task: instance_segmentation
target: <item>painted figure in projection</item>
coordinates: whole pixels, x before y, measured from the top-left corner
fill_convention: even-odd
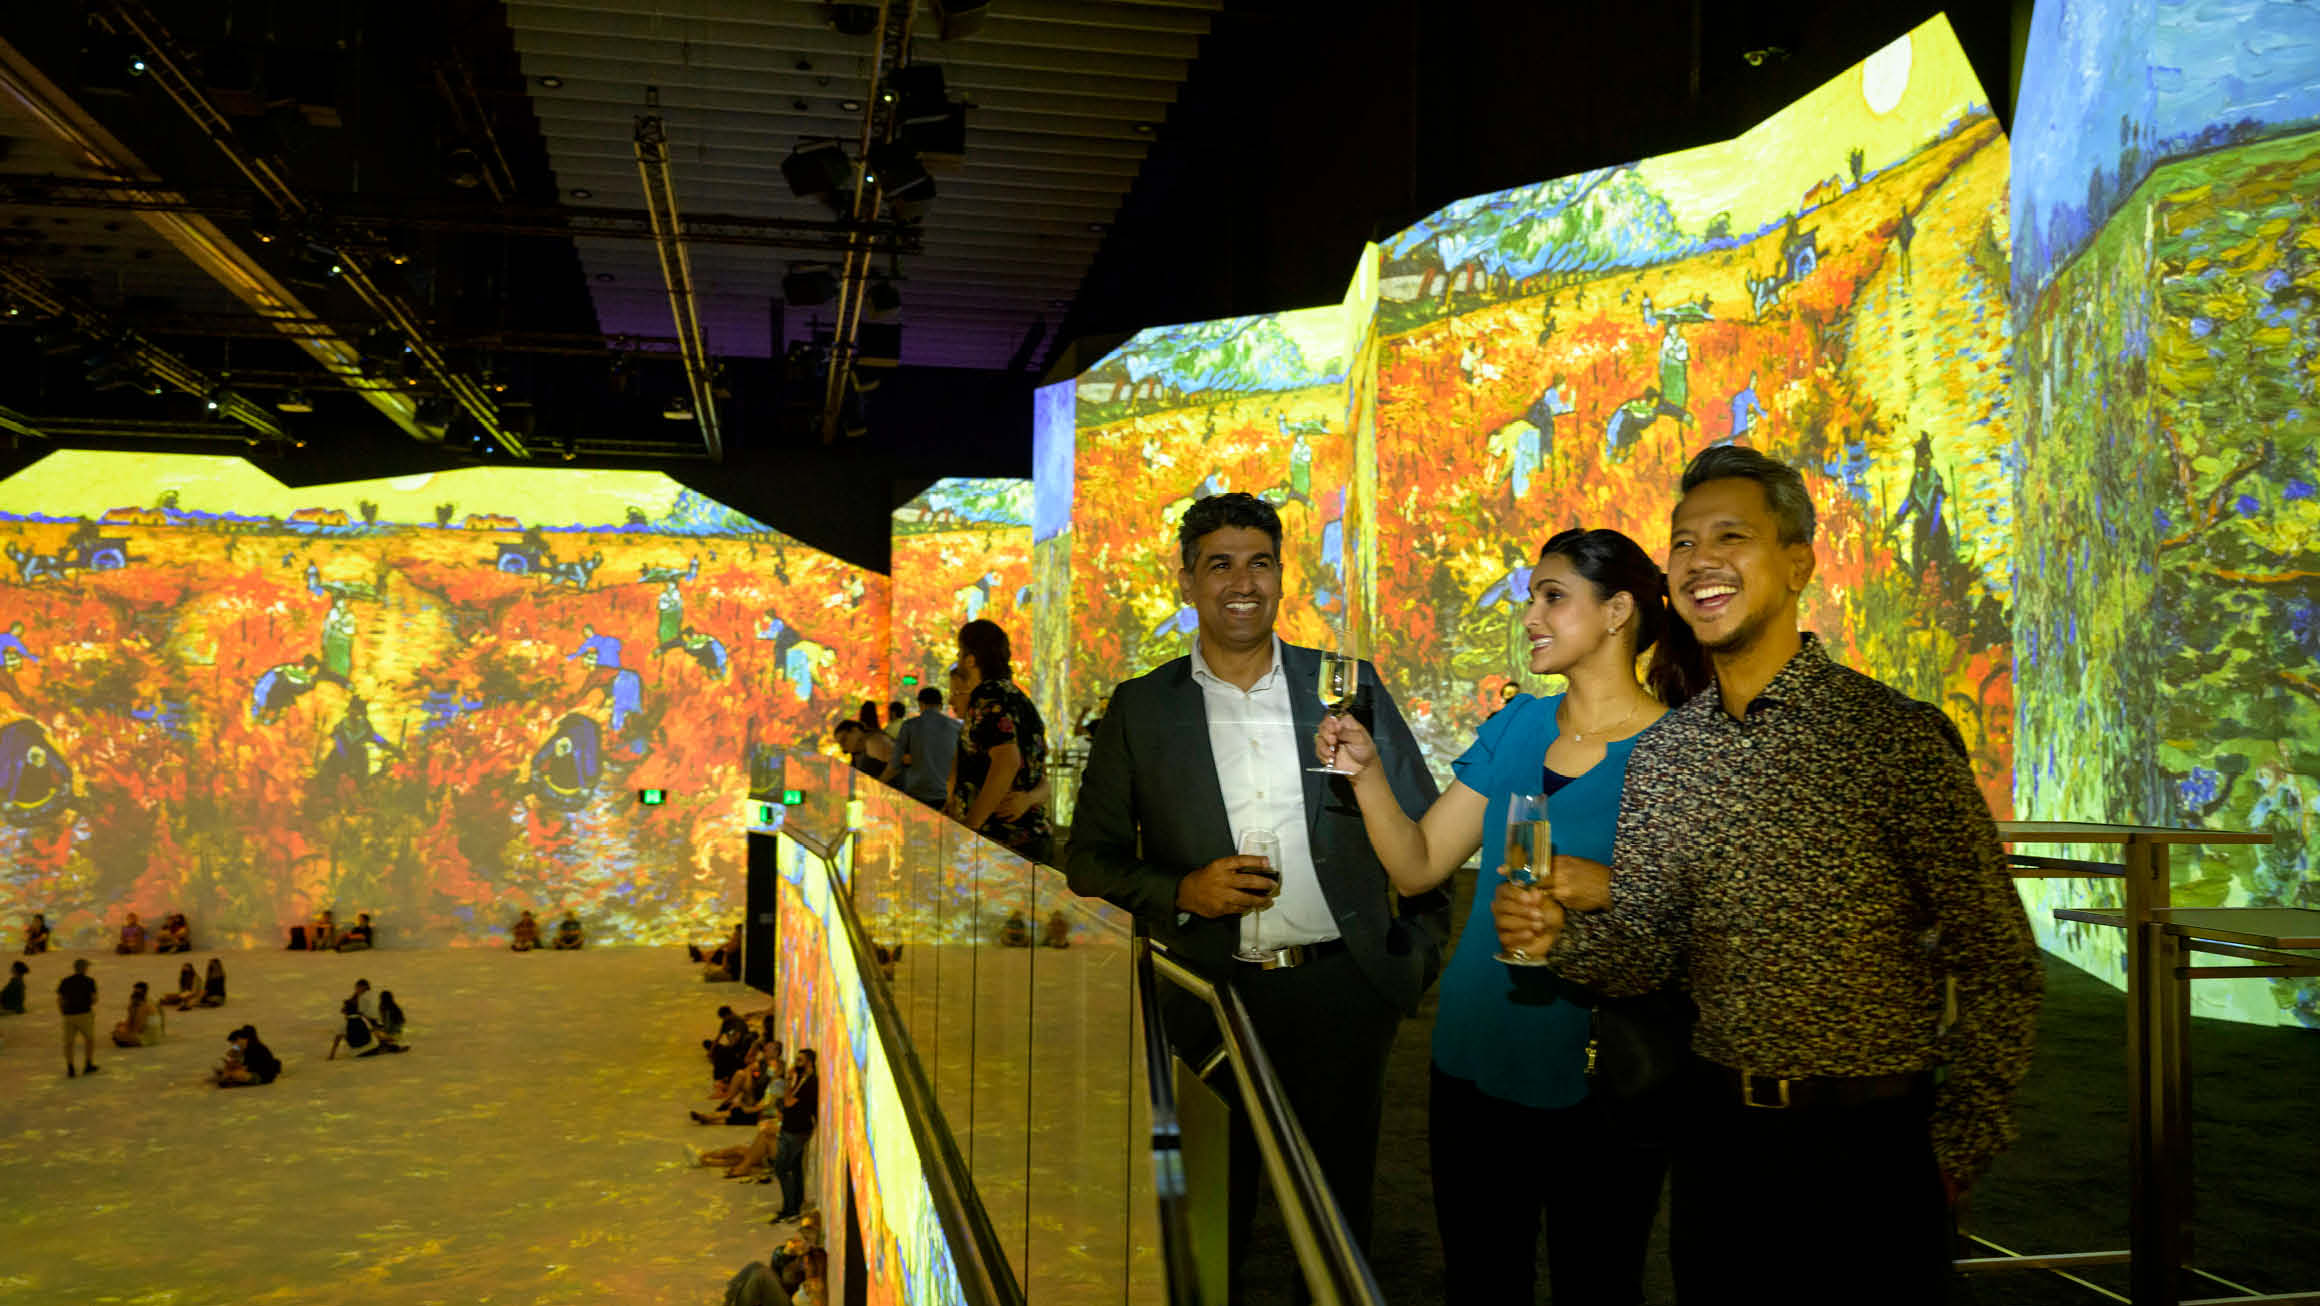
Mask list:
[[[30,826],[1,825],[0,912],[101,913],[126,894],[182,906],[225,940],[255,943],[332,898],[387,915],[412,945],[483,939],[509,892],[576,908],[609,941],[672,939],[731,915],[744,843],[716,817],[747,791],[747,735],[788,744],[885,685],[886,582],[803,547],[656,474],[489,467],[336,486],[285,487],[242,459],[66,451],[51,454],[0,484],[0,547],[57,559],[62,580],[12,588],[0,624],[24,623],[10,712],[34,720],[0,741],[15,760],[0,806]],[[734,641],[712,613],[813,611],[819,642]],[[607,777],[649,753],[673,801],[645,812],[622,800]],[[638,656],[659,645],[659,599],[676,583],[691,617],[662,662]],[[54,693],[62,648],[74,650],[71,694]],[[563,526],[529,521],[519,513],[549,503]]]
[[[59,814],[73,799],[73,770],[52,744],[40,724],[29,719],[17,719],[0,728],[0,805],[8,823],[23,826],[33,825]]]

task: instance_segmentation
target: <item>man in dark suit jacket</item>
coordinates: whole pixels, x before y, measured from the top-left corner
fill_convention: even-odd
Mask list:
[[[1448,924],[1446,903],[1405,908],[1371,849],[1359,815],[1337,779],[1308,771],[1325,708],[1316,689],[1320,653],[1285,644],[1272,633],[1280,596],[1280,521],[1269,504],[1244,493],[1205,497],[1188,510],[1180,527],[1182,594],[1200,615],[1195,650],[1117,688],[1100,723],[1075,806],[1066,870],[1073,890],[1117,904],[1191,969],[1238,988],[1290,1103],[1357,1238],[1367,1241],[1384,1070],[1396,1028],[1437,973]],[[1429,808],[1437,792],[1410,732],[1370,666],[1362,663],[1356,715],[1368,714],[1393,791],[1413,818]],[[1185,1002],[1172,1002],[1165,1014],[1172,1041],[1194,1065],[1214,1043],[1211,1021]],[[1248,872],[1262,860],[1235,853],[1249,828],[1271,828],[1280,839],[1279,883]],[[1260,923],[1273,960],[1259,964],[1234,959],[1249,942],[1249,914],[1267,906]],[[1236,1193],[1235,1225],[1246,1214]]]

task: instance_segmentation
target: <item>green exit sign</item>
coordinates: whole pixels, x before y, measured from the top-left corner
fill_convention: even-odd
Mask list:
[[[666,799],[666,791],[658,788],[639,789],[638,794],[639,800],[642,805],[655,806],[664,804]]]
[[[782,805],[787,806],[797,806],[803,803],[803,791],[798,789],[784,789],[782,795]]]
[[[906,675],[902,677],[902,684],[906,687],[916,686],[919,682],[918,678],[914,675]]]
[[[760,826],[773,825],[776,810],[775,805],[761,801],[753,804],[754,816],[754,823]]]

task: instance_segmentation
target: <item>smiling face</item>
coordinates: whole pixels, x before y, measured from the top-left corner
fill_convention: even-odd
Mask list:
[[[1796,625],[1796,603],[1813,572],[1814,558],[1809,543],[1782,544],[1778,519],[1763,487],[1750,479],[1728,478],[1703,482],[1686,495],[1673,511],[1666,569],[1673,608],[1709,653],[1728,654],[1748,649],[1770,631]]]
[[[1529,669],[1535,674],[1563,674],[1616,638],[1609,629],[1632,620],[1634,599],[1623,591],[1601,600],[1593,583],[1578,572],[1568,557],[1549,553],[1532,571],[1531,598],[1524,615],[1524,626],[1529,638]]]
[[[1196,541],[1192,565],[1178,573],[1181,598],[1197,611],[1201,638],[1219,652],[1248,653],[1271,643],[1281,595],[1280,566],[1274,542],[1264,530],[1229,526],[1209,532]]]

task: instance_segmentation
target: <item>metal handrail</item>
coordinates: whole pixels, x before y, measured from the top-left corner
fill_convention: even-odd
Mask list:
[[[1239,994],[1229,986],[1218,986],[1176,960],[1162,944],[1140,937],[1136,945],[1140,962],[1148,960],[1151,976],[1140,963],[1137,975],[1140,985],[1155,976],[1204,1001],[1217,1019],[1260,1157],[1270,1178],[1301,1269],[1316,1306],[1382,1306],[1383,1295],[1320,1168],[1319,1162],[1297,1121]],[[1156,1129],[1160,1117],[1159,1086],[1169,1078],[1156,1070],[1152,1077]],[[1171,1298],[1177,1301],[1175,1255],[1171,1248]],[[1173,1119],[1173,1092],[1168,1107]]]
[[[1151,1149],[1168,1298],[1172,1306],[1202,1306],[1188,1210],[1188,1185],[1182,1149],[1182,1133],[1174,1089],[1171,1054],[1162,1019],[1149,941],[1138,938],[1132,944],[1135,972],[1134,990],[1143,1023],[1143,1042],[1151,1116]]]
[[[946,1236],[966,1301],[977,1306],[1022,1306],[1027,1301],[930,1083],[904,1028],[883,972],[875,965],[873,945],[855,910],[850,893],[837,868],[837,855],[853,832],[841,832],[833,844],[794,828],[783,831],[820,860],[838,919],[843,923],[852,960],[859,973],[872,1022],[891,1070],[936,1212]]]

